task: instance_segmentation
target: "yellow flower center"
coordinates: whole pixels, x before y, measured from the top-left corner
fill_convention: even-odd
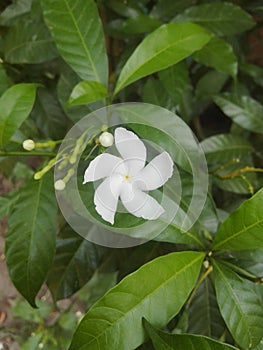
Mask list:
[[[126,174],[126,175],[123,176],[124,181],[129,182],[130,180],[130,176]]]

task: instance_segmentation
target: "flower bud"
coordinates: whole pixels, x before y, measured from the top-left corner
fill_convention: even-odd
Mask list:
[[[114,142],[114,138],[112,134],[108,132],[104,132],[100,135],[99,140],[100,144],[105,147],[107,147],[112,146]]]
[[[25,140],[24,139],[22,146],[23,144],[23,148],[28,151],[30,151],[34,149],[35,147],[35,142],[33,140],[29,139]]]
[[[54,184],[55,189],[59,191],[60,191],[64,190],[66,185],[64,181],[60,179],[61,180],[57,180]]]

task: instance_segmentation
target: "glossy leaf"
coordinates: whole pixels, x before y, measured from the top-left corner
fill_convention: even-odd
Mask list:
[[[193,252],[182,252],[180,253],[173,253],[158,258],[144,265],[137,271],[123,279],[117,286],[113,288],[100,299],[88,312],[82,320],[73,338],[70,350],[78,350],[87,348],[100,349],[106,348],[132,350],[144,342],[144,333],[141,321],[143,316],[160,327],[164,326],[172,317],[178,313],[189,295],[195,283],[198,276],[204,255],[203,253]],[[148,278],[154,273],[154,278]]]
[[[171,97],[175,104],[179,105],[182,103],[183,97],[186,92],[190,87],[190,84],[187,65],[184,61],[173,66],[159,72],[158,75],[162,85],[170,97]]]
[[[67,106],[76,105],[88,104],[92,102],[94,102],[107,97],[108,95],[107,90],[104,85],[103,86],[100,82],[92,81],[83,81],[81,82],[75,86],[71,94],[67,103]]]
[[[214,101],[222,110],[225,114],[229,117],[237,124],[243,128],[254,132],[263,133],[263,117],[262,119],[263,111],[263,106],[258,102],[252,98],[248,96],[242,96],[238,94],[228,93],[224,93],[214,97]]]
[[[262,327],[263,319],[263,311],[261,298],[258,296],[257,285],[247,280],[243,279],[238,275],[218,262],[213,261],[215,280],[215,285],[218,303],[222,315],[227,325],[230,332],[238,344],[245,349],[254,348],[259,343],[263,336],[263,331]]]
[[[206,156],[208,163],[222,163],[236,159],[239,159],[245,157],[252,152],[253,152],[253,148],[251,144],[243,137],[231,134],[221,134],[219,135],[212,136],[208,138],[201,142],[202,147]]]
[[[128,85],[135,81],[152,73],[159,71],[177,63],[192,54],[196,51],[201,49],[210,40],[211,36],[208,32],[201,27],[191,23],[171,23],[163,25],[147,36],[139,45],[130,57],[124,66],[120,74],[115,90],[115,94]]]
[[[225,325],[219,310],[214,289],[214,287],[210,278],[206,278],[198,289],[190,305],[189,310],[189,324],[187,332],[207,336],[218,339],[222,336],[225,330]]]
[[[255,24],[253,18],[239,6],[230,3],[224,2],[212,2],[214,3],[209,3],[191,7],[187,9],[182,13],[178,15],[175,19],[178,22],[193,22],[203,26],[218,35],[222,36],[227,35],[227,36],[243,32],[252,28]]]
[[[104,39],[102,27],[98,12],[97,7],[93,0],[64,0],[60,1],[48,0],[42,0],[41,2],[43,9],[44,18],[55,41],[59,52],[64,59],[83,80],[91,80],[100,82],[106,86],[108,77],[108,63],[104,43]]]
[[[0,108],[1,112],[0,117],[0,149],[2,149],[9,141],[12,136],[15,132],[27,118],[33,106],[35,99],[37,84],[17,84],[8,89],[0,98]]]
[[[6,238],[6,260],[10,276],[14,284],[18,290],[27,300],[33,306],[35,306],[35,297],[44,281],[52,262],[55,251],[56,223],[56,202],[51,174],[48,174],[38,181],[31,179],[23,189],[10,214],[8,223],[9,227]]]
[[[56,300],[67,298],[77,291],[91,278],[99,263],[102,255],[103,249],[97,246],[73,232],[65,233],[65,237],[57,237],[56,252],[53,263],[48,275],[47,284],[52,293],[53,298]]]
[[[220,227],[212,247],[213,250],[246,250],[255,249],[263,247],[263,213],[262,209],[263,193],[263,189],[261,189],[251,198],[242,203],[240,207],[230,214],[230,216],[223,223]]]
[[[221,72],[226,73],[234,77],[236,76],[238,67],[237,57],[234,53],[232,46],[222,39],[215,37],[206,45],[199,51],[193,55],[194,59],[201,63],[205,65],[213,68]]]
[[[239,350],[231,345],[224,344],[204,336],[188,334],[172,334],[166,333],[156,329],[148,322],[144,319],[144,326],[153,344],[155,350],[187,350],[185,349],[199,350],[203,349],[208,350],[228,350],[232,349]]]
[[[41,18],[36,17],[32,21],[31,19],[18,21],[10,28],[7,34],[4,39],[4,44],[5,60],[10,63],[15,64],[24,64],[22,63],[31,64],[35,64],[44,62],[55,58],[58,54],[56,47],[52,38],[47,28]]]

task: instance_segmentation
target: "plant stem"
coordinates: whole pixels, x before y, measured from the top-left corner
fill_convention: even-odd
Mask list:
[[[194,288],[187,302],[186,307],[187,308],[189,307],[197,291],[207,276],[211,273],[213,269],[212,265],[208,265],[210,266],[203,272]]]
[[[248,172],[263,172],[263,169],[261,168],[256,168],[247,166],[241,169],[238,169],[232,172],[232,173],[220,175],[217,174],[216,176],[222,179],[230,179],[235,177],[241,174]]]
[[[42,156],[47,157],[52,156],[56,156],[56,153],[48,152],[32,152],[14,151],[0,151],[0,156]]]

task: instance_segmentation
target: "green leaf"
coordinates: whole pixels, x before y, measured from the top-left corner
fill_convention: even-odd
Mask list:
[[[0,196],[0,218],[2,218],[4,216],[8,215],[10,206],[10,202],[11,202],[9,198],[4,197]]]
[[[203,253],[193,252],[182,252],[178,253],[173,253],[158,258],[144,265],[140,269],[123,279],[117,286],[113,288],[100,299],[88,312],[82,320],[73,338],[70,350],[78,350],[90,348],[97,349],[119,349],[132,350],[144,342],[144,333],[141,321],[142,317],[148,318],[150,322],[154,322],[156,326],[162,327],[175,315],[179,312],[194,286],[198,276],[204,255]]]
[[[208,163],[219,163],[221,164],[235,159],[239,159],[245,157],[253,152],[253,148],[251,144],[243,137],[231,134],[220,134],[218,135],[212,136],[208,138],[201,142],[202,147],[206,156]]]
[[[260,67],[252,64],[244,63],[245,62],[239,64],[239,66],[241,71],[249,76],[254,79],[254,80],[259,86],[263,87],[263,69]]]
[[[263,312],[262,303],[257,290],[257,285],[247,280],[243,279],[238,275],[221,264],[213,260],[216,293],[220,310],[230,332],[235,340],[242,348],[247,349],[254,348],[259,343],[263,336],[263,331],[262,327],[263,319]]]
[[[190,84],[187,64],[184,62],[180,62],[180,63],[159,72],[158,75],[163,87],[172,99],[175,104],[179,105],[182,103],[183,97],[186,92],[190,88]]]
[[[143,102],[148,103],[155,104],[171,110],[174,105],[170,97],[167,93],[163,88],[159,80],[152,78],[154,77],[149,77],[146,83],[143,88],[142,94],[142,98]]]
[[[189,310],[189,326],[187,332],[211,337],[219,339],[225,331],[225,325],[219,310],[213,285],[210,278],[206,278],[198,289],[190,305]]]
[[[214,250],[244,250],[257,249],[263,247],[263,213],[262,209],[263,193],[263,189],[261,189],[251,198],[242,203],[240,207],[230,214],[230,216],[222,223],[216,236],[212,248]]]
[[[1,14],[0,17],[0,24],[3,25],[7,25],[11,22],[9,21],[15,20],[19,17],[30,12],[32,1],[33,0],[17,0],[6,8]]]
[[[192,54],[196,51],[201,49],[210,40],[211,36],[206,30],[201,27],[191,23],[171,23],[169,24],[164,24],[146,37],[135,50],[124,66],[117,82],[114,94],[117,94],[121,89],[135,81],[152,73],[159,71],[175,64]]]
[[[178,22],[193,22],[201,25],[220,36],[228,35],[226,36],[237,34],[250,29],[255,25],[253,18],[246,12],[238,6],[230,3],[224,2],[212,2],[214,3],[203,4],[196,6],[191,7],[187,9],[182,13],[178,15],[175,19]]]
[[[158,0],[151,13],[152,16],[157,17],[163,20],[169,20],[174,17],[175,14],[181,12],[190,6],[195,4],[197,0],[175,0],[177,1],[171,0]]]
[[[229,117],[237,124],[243,128],[251,131],[259,133],[263,133],[263,117],[262,119],[263,111],[263,106],[258,102],[252,98],[248,96],[242,96],[238,94],[228,93],[224,93],[214,97],[214,101],[222,110],[225,114]]]
[[[13,208],[8,221],[9,227],[6,238],[6,260],[10,276],[14,284],[18,290],[27,300],[33,306],[35,306],[35,297],[45,279],[52,262],[55,251],[56,223],[56,201],[54,191],[52,174],[48,174],[38,181],[34,180],[29,181],[26,186],[22,189],[20,195]]]
[[[0,98],[0,108],[1,112],[0,117],[0,149],[2,149],[9,141],[12,136],[15,132],[27,118],[33,106],[35,99],[37,84],[17,84],[8,89]]]
[[[142,14],[133,18],[130,18],[123,23],[122,30],[124,33],[131,34],[138,34],[152,31],[159,27],[162,23],[157,19],[153,17],[151,17],[147,15]]]
[[[195,93],[197,98],[203,100],[209,100],[210,103],[210,101],[212,96],[219,93],[227,81],[228,79],[228,75],[224,73],[219,72],[215,70],[212,70],[201,76],[201,77],[198,81],[195,88]]]
[[[98,81],[107,86],[108,74],[108,65],[103,33],[102,26],[96,5],[93,0],[64,0],[60,1],[48,0],[42,0],[41,2],[43,9],[44,18],[56,43],[58,50],[63,58],[83,80],[87,80]]]
[[[59,139],[64,137],[66,132],[67,122],[66,116],[54,94],[52,94],[46,89],[40,89],[37,94],[36,102],[32,111],[31,115],[35,122],[42,135],[45,137],[53,139]]]
[[[107,90],[104,85],[103,86],[100,82],[94,81],[82,81],[75,86],[71,94],[67,103],[67,106],[78,105],[89,104],[89,103],[97,101],[107,97],[108,95]]]
[[[10,87],[11,83],[11,81],[7,75],[5,71],[4,67],[2,63],[0,63],[0,95],[2,95],[5,91],[6,90]]]
[[[146,330],[148,334],[152,341],[155,350],[173,350],[171,349],[180,350],[187,350],[185,349],[199,350],[203,349],[208,350],[228,350],[232,349],[238,350],[238,349],[230,345],[225,344],[203,336],[187,334],[171,334],[163,332],[154,328],[148,321],[144,320],[143,323]]]
[[[13,64],[36,64],[48,61],[58,56],[57,50],[53,40],[42,18],[36,17],[36,18],[18,21],[10,28],[7,34],[4,38],[4,52],[6,61]]]
[[[219,37],[215,37],[199,51],[194,54],[193,56],[195,60],[205,65],[213,68],[221,72],[226,73],[230,75],[234,78],[237,74],[238,65],[237,58],[233,50],[232,46],[222,39],[218,38]]]
[[[67,298],[77,291],[91,278],[99,263],[102,255],[103,249],[84,239],[79,235],[73,232],[68,232],[64,238],[57,237],[56,252],[53,263],[48,275],[47,284],[52,293],[53,298],[56,300]]]
[[[61,73],[57,86],[57,93],[58,99],[65,112],[69,118],[75,122],[79,121],[83,117],[92,111],[86,106],[73,106],[66,108],[66,104],[74,87],[80,82],[78,75],[66,64],[62,66]]]

